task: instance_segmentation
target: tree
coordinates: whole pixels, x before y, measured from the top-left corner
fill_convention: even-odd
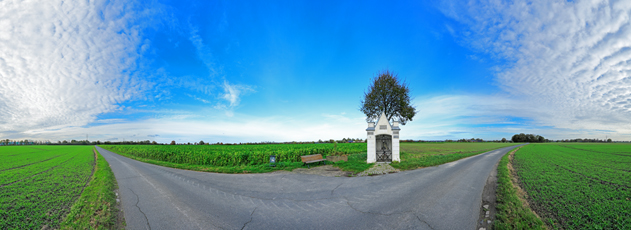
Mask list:
[[[505,143],[503,142],[506,142],[506,138],[502,138],[501,141],[501,142]]]
[[[174,140],[169,144],[172,145],[176,145],[176,142]]]
[[[360,110],[367,116],[367,121],[377,120],[383,111],[389,121],[396,119],[403,125],[404,125],[414,117],[417,111],[410,103],[409,88],[405,83],[400,82],[397,75],[387,70],[378,72],[378,76],[374,79],[367,92],[364,93],[364,98],[361,102],[361,106]]]
[[[545,138],[539,135],[529,134],[519,133],[521,134],[516,134],[512,136],[512,141],[515,142],[529,142],[533,143],[538,142],[545,142],[546,140]]]
[[[204,145],[205,144],[202,139],[199,143],[199,145]]]

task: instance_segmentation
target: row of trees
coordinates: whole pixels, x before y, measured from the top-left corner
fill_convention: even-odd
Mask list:
[[[513,141],[511,142],[523,142],[538,143],[546,142],[550,141],[548,140],[542,136],[533,134],[529,134],[519,133],[521,134],[516,134],[512,136],[511,140]]]
[[[5,140],[0,140],[0,146],[17,145],[28,145],[41,144],[45,143],[42,141],[24,140],[17,140],[3,139]]]
[[[605,143],[609,143],[613,142],[612,139],[609,138],[605,140],[606,139],[590,139],[586,138],[584,139],[578,138],[576,139],[571,139],[557,140],[557,142],[588,142]]]
[[[254,145],[277,144],[304,144],[327,143],[346,143],[361,142],[365,142],[367,139],[353,138],[344,138],[340,140],[329,139],[331,140],[318,140],[317,142],[313,141],[309,141],[305,142],[303,141],[299,142],[295,141],[287,142],[255,142],[225,143],[221,142],[211,143],[205,142],[202,140],[198,142],[191,143],[191,142],[182,143],[178,143],[174,140],[169,143],[169,145]]]

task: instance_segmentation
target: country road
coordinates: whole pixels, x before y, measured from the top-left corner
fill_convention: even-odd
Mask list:
[[[501,157],[516,146],[511,146],[438,166],[379,176],[365,177],[327,177],[315,175],[284,173],[252,174],[224,174],[190,171],[170,168],[139,162],[97,147],[101,155],[109,162],[118,182],[121,201],[128,229],[471,229],[475,229],[479,216],[485,182]]]

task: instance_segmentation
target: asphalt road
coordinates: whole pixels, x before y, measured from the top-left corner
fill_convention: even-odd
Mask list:
[[[500,149],[438,166],[379,176],[361,177],[327,177],[316,175],[281,173],[255,174],[224,174],[190,171],[170,168],[139,162],[96,147],[111,166],[119,185],[119,191],[128,229],[475,229],[479,217],[482,193],[487,178],[501,157],[515,146]]]

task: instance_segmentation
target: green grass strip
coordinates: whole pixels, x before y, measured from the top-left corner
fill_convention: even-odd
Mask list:
[[[331,162],[334,166],[338,167],[344,171],[347,171],[355,173],[359,173],[364,171],[368,169],[374,165],[374,163],[369,163],[371,164],[366,163],[367,159],[367,154],[365,153],[361,153],[357,154],[352,154],[348,155],[348,161],[342,161],[334,162],[336,163]],[[326,164],[329,164],[328,160]]]
[[[97,161],[94,174],[89,184],[84,190],[81,196],[71,208],[70,212],[61,224],[61,229],[110,229],[117,228],[116,222],[118,211],[116,207],[116,196],[114,192],[118,187],[115,177],[109,166],[108,162],[97,152]]]
[[[518,197],[517,192],[511,181],[511,175],[507,165],[509,162],[509,154],[518,150],[513,150],[502,157],[497,168],[497,187],[496,191],[497,203],[497,207],[496,220],[494,224],[494,229],[546,229],[544,224],[527,206],[526,208]]]

